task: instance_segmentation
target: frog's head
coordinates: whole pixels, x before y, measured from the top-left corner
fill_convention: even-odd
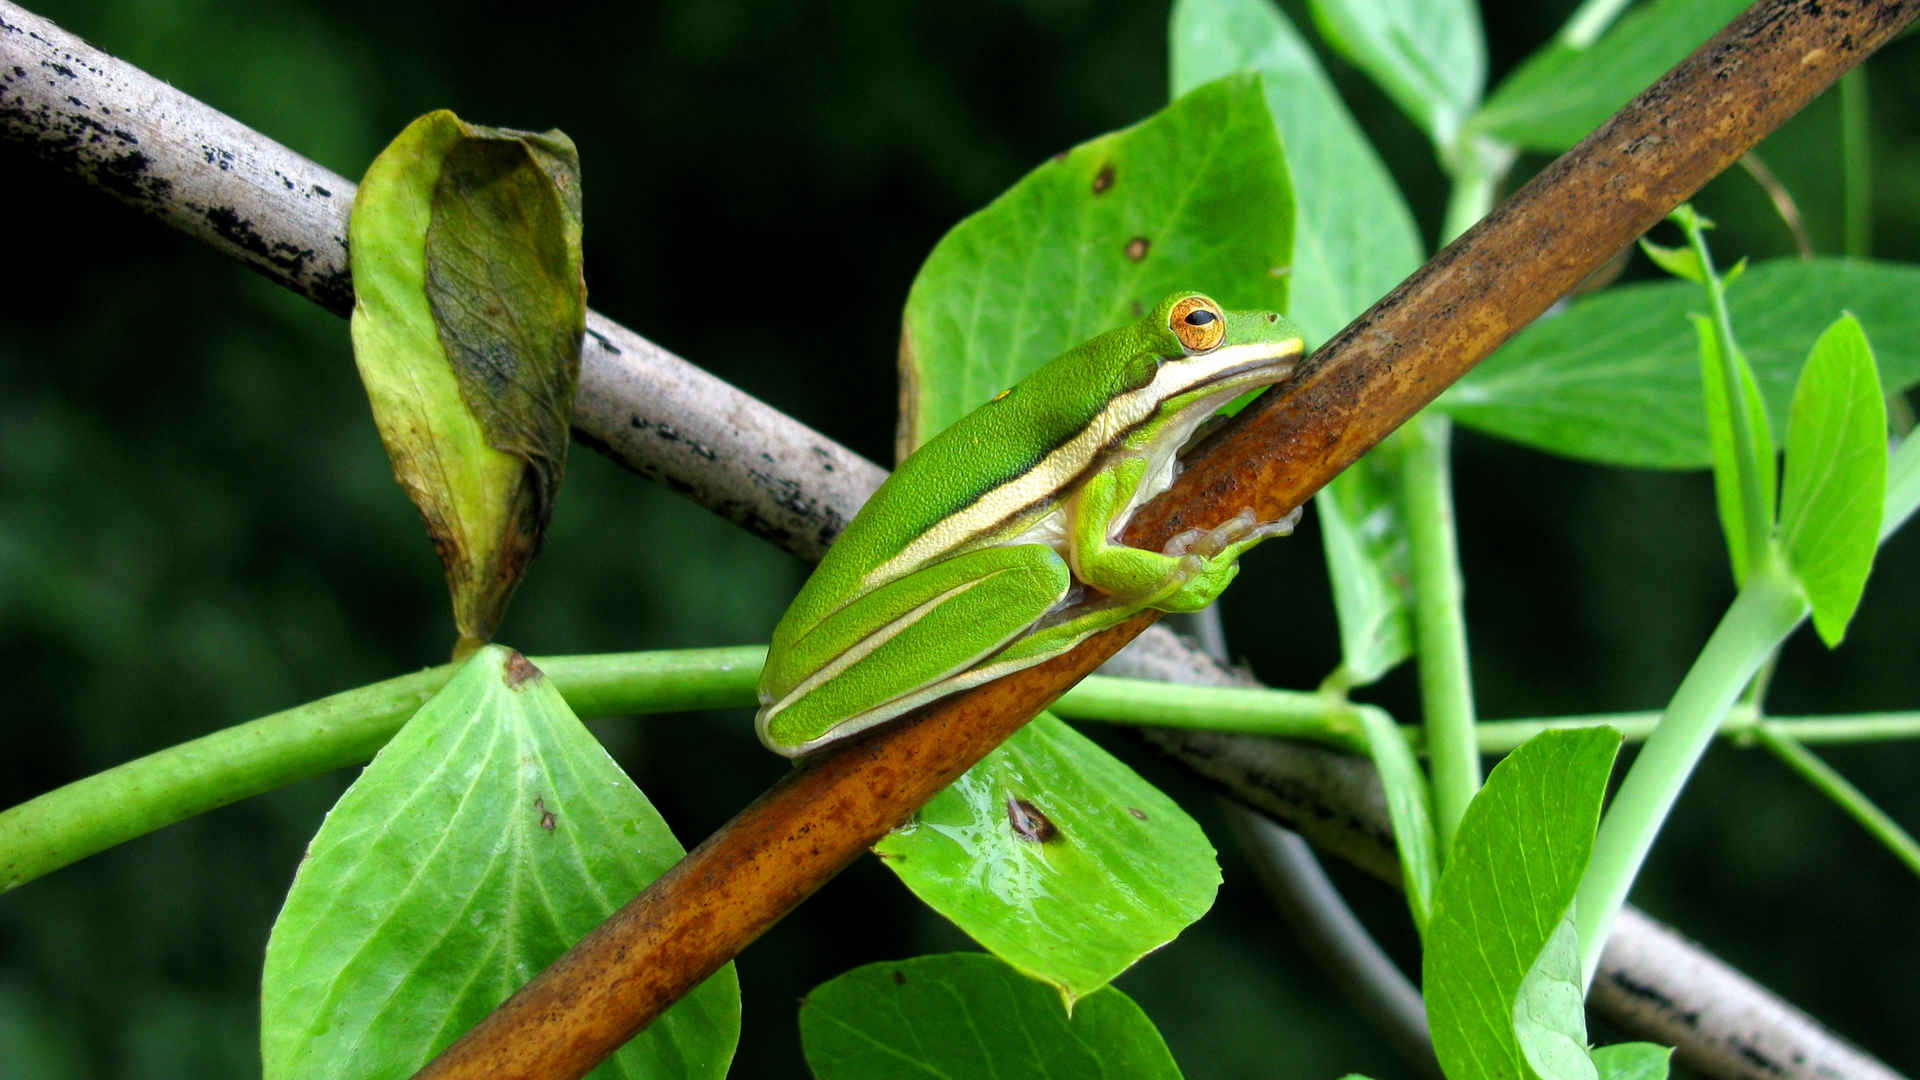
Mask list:
[[[1160,403],[1161,414],[1169,415],[1202,406],[1207,414],[1249,389],[1275,383],[1290,375],[1305,351],[1301,331],[1281,314],[1269,311],[1226,311],[1205,294],[1185,290],[1168,296],[1136,328],[1152,345],[1145,351],[1151,359],[1151,373],[1143,366],[1134,377],[1147,376],[1148,394]]]

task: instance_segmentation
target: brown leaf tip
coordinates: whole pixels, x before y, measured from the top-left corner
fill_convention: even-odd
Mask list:
[[[1045,843],[1058,836],[1058,829],[1048,818],[1031,803],[1025,800],[1009,797],[1007,801],[1007,812],[1011,828],[1017,837],[1037,843]]]
[[[528,681],[543,677],[541,670],[517,650],[511,650],[504,664],[505,682],[509,689],[517,689]]]

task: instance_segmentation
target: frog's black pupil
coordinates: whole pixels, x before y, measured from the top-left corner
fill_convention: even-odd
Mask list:
[[[1212,323],[1216,317],[1213,312],[1203,309],[1198,309],[1188,314],[1185,321],[1190,325],[1203,326]]]

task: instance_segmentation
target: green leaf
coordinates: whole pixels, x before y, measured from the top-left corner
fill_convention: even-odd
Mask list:
[[[1523,979],[1513,1010],[1513,1030],[1522,1054],[1535,1073],[1547,1080],[1596,1080],[1597,1072],[1587,1050],[1584,1005],[1584,982],[1581,976],[1577,932],[1570,914],[1560,920]]]
[[[1698,285],[1705,285],[1706,276],[1699,253],[1693,247],[1672,247],[1654,243],[1643,236],[1638,241],[1638,246],[1655,264],[1673,276]]]
[[[1543,48],[1504,79],[1469,123],[1470,129],[1535,151],[1558,152],[1576,143],[1745,9],[1749,0],[1655,0],[1626,14],[1594,44],[1580,49],[1558,40]]]
[[[1672,1052],[1670,1048],[1648,1043],[1622,1043],[1592,1050],[1592,1058],[1598,1070],[1600,1080],[1667,1080]]]
[[[1838,645],[1858,604],[1876,550],[1886,487],[1888,459],[1886,409],[1872,350],[1858,320],[1850,314],[1840,317],[1814,344],[1794,396],[1788,425],[1781,533],[1788,561],[1809,602],[1816,631],[1830,648]]]
[[[1745,581],[1748,569],[1748,531],[1740,477],[1742,470],[1753,470],[1760,480],[1763,519],[1770,529],[1777,502],[1778,478],[1774,439],[1757,381],[1743,353],[1737,349],[1734,356],[1735,375],[1744,391],[1742,398],[1746,424],[1752,436],[1754,461],[1739,462],[1726,390],[1728,380],[1713,320],[1697,315],[1692,317],[1697,339],[1714,476],[1716,504],[1728,548],[1736,585]]]
[[[1027,1077],[1046,1080],[1175,1080],[1181,1075],[1157,1030],[1133,1001],[1111,987],[1088,996],[1068,1014],[1051,990],[983,954],[930,955],[900,962],[870,964],[845,973],[814,989],[802,1004],[799,1016],[802,1045],[811,1074],[821,1080],[947,1080],[958,1077]]]
[[[1416,929],[1424,936],[1429,925],[1435,883],[1440,871],[1438,840],[1432,818],[1431,803],[1427,781],[1399,726],[1386,713],[1366,708],[1357,712],[1367,739],[1369,751],[1381,778],[1401,867],[1407,901]]]
[[[1310,6],[1318,29],[1327,42],[1367,74],[1443,151],[1453,146],[1468,114],[1479,104],[1486,77],[1485,43],[1477,7],[1466,0],[1311,0]]]
[[[1423,983],[1435,1051],[1446,1074],[1489,1079],[1530,1077],[1515,1029],[1516,1003],[1537,960],[1567,917],[1590,854],[1605,788],[1622,737],[1610,728],[1547,731],[1522,745],[1492,770],[1484,787],[1467,807],[1439,883],[1423,956]]]
[[[1302,36],[1269,0],[1178,0],[1170,26],[1172,85],[1176,96],[1229,73],[1252,70],[1261,73],[1267,104],[1284,145],[1296,206],[1288,314],[1302,328],[1310,346],[1325,341],[1415,269],[1421,261],[1421,244],[1414,218],[1386,168]]]
[[[900,353],[903,384],[899,451],[902,455],[1064,350],[1142,315],[1175,289],[1203,289],[1228,308],[1284,309],[1294,206],[1284,160],[1257,76],[1246,75],[1210,82],[1134,127],[1090,141],[1039,167],[988,206],[957,225],[937,245],[916,277],[906,307]]]
[[[908,825],[884,837],[873,849],[915,894],[1011,966],[1055,987],[1069,1005],[1092,993],[1202,916],[1212,904],[1221,878],[1214,852],[1198,825],[1176,804],[1119,761],[1048,713],[1042,714],[922,808]]]
[[[268,942],[262,985],[262,1054],[267,1080],[408,1076],[684,854],[652,806],[567,708],[550,681],[518,654],[492,645],[481,650],[386,745],[330,812],[308,848]],[[701,985],[593,1074],[597,1077],[723,1077],[738,1040],[740,1008],[737,981],[730,964]]]
[[[1582,300],[1524,330],[1439,399],[1442,409],[1466,425],[1547,451],[1610,464],[1668,468],[1701,468],[1711,463],[1695,344],[1686,331],[1688,316],[1702,305],[1698,287],[1682,281],[1613,288]],[[1920,266],[1873,261],[1820,258],[1773,260],[1755,264],[1728,295],[1728,305],[1776,429],[1784,424],[1795,378],[1808,346],[1843,308],[1851,311],[1881,346],[1875,353],[1883,386],[1892,393],[1920,383],[1920,303]]]
[[[397,478],[425,520],[446,572],[463,653],[491,636],[529,560],[540,547],[564,468],[585,316],[578,165],[571,143],[558,131],[540,135],[466,125],[444,109],[416,120],[372,163],[358,191],[349,225],[350,256],[356,299],[351,326],[357,364]]]
[[[1315,506],[1325,550],[1341,639],[1341,666],[1350,686],[1372,683],[1412,654],[1410,547],[1399,495],[1401,481],[1398,442],[1387,440],[1343,472],[1317,494]]]
[[[426,236],[426,291],[441,342],[455,373],[463,399],[493,446],[525,461],[532,472],[533,494],[542,527],[548,518],[563,473],[584,328],[585,296],[581,264],[581,215],[578,160],[571,141],[558,131],[540,135],[471,128],[445,155],[433,190],[432,217]]]

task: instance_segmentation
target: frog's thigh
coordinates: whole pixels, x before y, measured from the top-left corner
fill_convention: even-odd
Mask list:
[[[858,719],[860,728],[912,708],[912,704],[891,704],[968,668],[1026,630],[1064,596],[1072,581],[1066,564],[1054,551],[1038,544],[986,548],[949,559],[883,587],[826,620],[808,636],[850,643],[806,678],[768,712],[767,725],[777,735],[796,733],[803,739]],[[875,607],[890,608],[901,594],[923,593],[927,598],[898,617],[875,628],[867,617]]]
[[[1089,609],[1072,618],[1050,625],[1014,640],[1005,648],[982,662],[889,703],[879,717],[867,722],[873,723],[940,697],[974,687],[1046,661],[1069,650],[1088,636],[1124,621],[1136,608],[1114,604]]]
[[[1115,604],[1091,607],[1079,614],[1041,629],[1014,642],[980,669],[985,681],[1039,663],[1070,650],[1087,637],[1118,624],[1137,612],[1137,608]]]

